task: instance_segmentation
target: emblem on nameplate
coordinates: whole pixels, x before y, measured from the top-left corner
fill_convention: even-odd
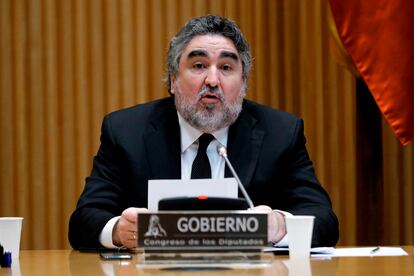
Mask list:
[[[146,233],[145,232],[144,237],[151,237],[155,238],[160,237],[166,237],[167,235],[166,231],[163,228],[160,222],[160,220],[158,216],[156,215],[151,215],[149,218],[148,229]]]

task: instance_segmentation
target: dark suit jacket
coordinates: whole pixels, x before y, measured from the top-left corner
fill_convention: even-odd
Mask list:
[[[181,179],[181,159],[180,132],[177,114],[173,98],[169,97],[149,103],[114,112],[106,116],[103,121],[100,148],[94,159],[92,173],[86,180],[85,188],[71,217],[69,225],[69,241],[74,248],[89,247],[99,247],[99,234],[109,219],[120,214],[128,207],[147,207],[147,180],[152,179]],[[329,197],[318,181],[306,149],[302,120],[290,114],[282,112],[245,100],[243,104],[243,109],[237,121],[229,127],[228,148],[229,158],[255,205],[267,205],[275,209],[285,210],[294,214],[307,214],[316,216],[314,227],[313,246],[333,246],[338,240],[338,221],[332,210]],[[230,173],[226,167],[225,175],[231,177]]]

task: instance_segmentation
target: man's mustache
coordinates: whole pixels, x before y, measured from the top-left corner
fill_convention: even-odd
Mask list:
[[[199,91],[198,96],[198,100],[199,100],[207,94],[212,94],[217,97],[220,101],[224,102],[224,95],[223,91],[219,88],[217,87],[213,87],[205,86]]]

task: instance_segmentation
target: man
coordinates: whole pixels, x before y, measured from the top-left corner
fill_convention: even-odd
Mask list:
[[[269,240],[276,243],[286,237],[285,215],[315,215],[313,246],[330,246],[336,244],[338,237],[338,221],[332,210],[329,198],[317,179],[306,149],[302,120],[292,115],[272,109],[244,99],[246,92],[248,75],[251,67],[251,57],[247,42],[234,22],[219,16],[208,15],[190,20],[171,41],[168,53],[168,67],[165,81],[170,93],[170,97],[115,112],[106,116],[102,126],[101,145],[94,161],[92,173],[86,180],[86,185],[69,223],[69,240],[74,248],[89,247],[113,247],[122,246],[130,248],[136,246],[137,212],[147,212],[147,187],[149,179],[193,179],[198,169],[192,168],[198,161],[198,149],[205,137],[210,137],[205,144],[209,164],[208,175],[214,178],[232,177],[222,159],[215,153],[218,145],[227,147],[229,157],[247,191],[256,205],[255,209],[265,211],[269,214]]]

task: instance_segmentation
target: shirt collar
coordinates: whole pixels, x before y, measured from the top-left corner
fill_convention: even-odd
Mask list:
[[[181,151],[182,153],[188,149],[188,148],[204,133],[190,125],[180,114],[178,111],[177,111],[180,128],[181,136]],[[219,143],[224,146],[227,147],[227,140],[229,127],[225,127],[225,128],[219,130],[212,133],[212,134]]]

